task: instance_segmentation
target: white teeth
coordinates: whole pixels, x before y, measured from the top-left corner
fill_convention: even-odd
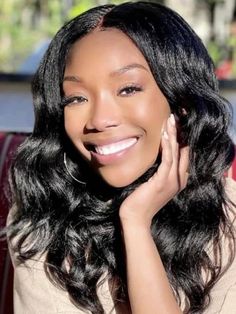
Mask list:
[[[113,154],[121,151],[131,146],[137,142],[137,138],[131,138],[124,140],[114,143],[106,145],[100,146],[95,146],[95,150],[98,154],[105,155]]]

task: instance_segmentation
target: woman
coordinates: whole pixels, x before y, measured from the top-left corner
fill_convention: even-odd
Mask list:
[[[181,17],[169,9],[158,4],[139,2],[117,5],[107,5],[94,8],[69,22],[55,36],[34,78],[33,91],[36,121],[33,133],[20,148],[12,166],[11,183],[13,194],[13,208],[9,216],[8,232],[15,269],[15,313],[151,313],[235,313],[235,279],[236,265],[234,247],[234,207],[232,203],[235,186],[223,178],[234,157],[233,144],[227,133],[230,120],[227,102],[220,97],[212,63],[201,41]]]

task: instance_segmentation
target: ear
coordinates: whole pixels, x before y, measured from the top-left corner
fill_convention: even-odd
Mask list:
[[[182,107],[180,109],[180,114],[183,116],[187,116],[188,113],[187,112],[186,108]]]

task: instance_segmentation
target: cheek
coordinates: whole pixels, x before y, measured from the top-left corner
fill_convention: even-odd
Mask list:
[[[142,119],[146,134],[146,157],[152,165],[154,163],[159,153],[160,149],[161,135],[163,130],[166,126],[166,122],[170,114],[170,109],[167,102],[164,98],[162,101],[152,102],[150,103],[149,107],[144,110],[140,113],[140,119]]]
[[[139,122],[140,126],[146,131],[147,135],[151,135],[157,138],[160,138],[160,134],[162,129],[165,127],[166,121],[168,118],[170,114],[170,110],[169,105],[165,98],[164,97],[160,99],[160,95],[155,97],[150,97],[148,101],[140,101],[137,105],[135,109],[132,113],[133,118],[138,122]]]
[[[85,158],[90,160],[91,158],[90,154],[88,152],[85,148],[82,142],[82,139],[84,131],[84,118],[82,114],[75,111],[74,108],[65,108],[64,115],[64,126],[66,134],[80,154],[85,157]]]
[[[76,140],[75,139],[80,137],[83,131],[82,121],[81,121],[76,113],[70,110],[66,110],[65,108],[64,117],[64,124],[65,130],[67,134],[72,141]]]

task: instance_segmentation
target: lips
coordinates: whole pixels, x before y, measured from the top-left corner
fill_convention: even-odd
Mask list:
[[[117,162],[131,150],[133,146],[135,146],[139,139],[138,137],[131,137],[129,138],[117,140],[109,140],[108,142],[104,143],[94,144],[87,146],[87,148],[90,152],[92,157],[98,164],[103,165],[110,164],[114,162]]]
[[[94,145],[95,152],[101,155],[108,155],[118,153],[132,146],[137,142],[137,138],[129,138],[117,142],[105,145],[95,146]]]

